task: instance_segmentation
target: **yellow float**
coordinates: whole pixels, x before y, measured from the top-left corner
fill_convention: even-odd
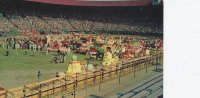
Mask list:
[[[67,73],[72,74],[77,73],[81,73],[82,71],[82,69],[81,62],[77,60],[77,56],[75,55],[72,56],[72,61],[69,62],[69,67],[68,65]]]
[[[151,55],[150,54],[150,49],[146,49],[146,51],[145,51],[147,56]]]
[[[82,72],[81,67],[82,69],[80,62],[81,61],[71,61],[69,62],[69,66],[67,72],[67,73],[72,74],[77,73],[81,73]]]
[[[116,60],[118,59],[114,57],[114,59],[111,53],[107,51],[108,52],[104,53],[103,61],[102,64],[103,66],[107,66],[116,65],[118,60]]]

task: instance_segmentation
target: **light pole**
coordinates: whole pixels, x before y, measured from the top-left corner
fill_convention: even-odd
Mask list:
[[[40,70],[39,72],[38,70],[37,77],[38,81],[38,85],[39,85],[39,81],[41,74]]]
[[[41,98],[41,87],[39,83],[40,75],[41,77],[41,72],[39,70],[37,74],[38,82],[38,94],[39,98]]]

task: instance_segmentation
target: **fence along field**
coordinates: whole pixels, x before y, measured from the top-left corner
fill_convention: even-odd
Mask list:
[[[131,72],[134,72],[134,76],[135,78],[135,73],[137,70],[144,69],[148,70],[148,66],[151,65],[155,64],[161,61],[163,57],[162,52],[161,54],[157,54],[152,56],[141,57],[133,60],[129,60],[125,62],[122,62],[122,64],[118,64],[117,66],[110,66],[102,68],[102,69],[91,71],[81,73],[71,74],[65,74],[65,76],[63,77],[59,77],[44,81],[38,83],[28,84],[30,85],[25,85],[22,87],[15,88],[7,90],[4,90],[4,92],[0,92],[0,97],[13,98],[36,98],[40,98],[43,96],[47,96],[60,92],[64,91],[69,93],[70,94],[74,93],[74,97],[76,91],[81,90],[86,88],[86,86],[99,85],[100,87],[101,83],[102,83],[114,78],[118,78],[118,82],[120,83],[120,77],[127,74]]]

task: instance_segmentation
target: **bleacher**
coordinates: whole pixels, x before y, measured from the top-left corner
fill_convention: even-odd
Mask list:
[[[39,31],[50,32],[64,33],[63,30],[74,31],[79,30],[83,32],[88,31],[94,32],[101,31],[119,31],[138,32],[157,33],[162,32],[163,25],[162,24],[162,11],[159,6],[158,8],[152,7],[97,7],[79,7],[63,6],[46,4],[34,3],[26,3],[22,2],[14,6],[10,6],[13,4],[1,6],[0,11],[2,18],[0,18],[0,31],[9,31],[14,28],[21,32],[29,32],[33,30]]]
[[[164,74],[161,73],[159,74],[158,74],[147,79],[140,83],[136,85],[134,85],[131,87],[123,89],[117,92],[119,93],[116,94],[110,94],[112,95],[108,97],[111,98],[156,98],[161,95],[163,94],[163,79],[162,75]]]

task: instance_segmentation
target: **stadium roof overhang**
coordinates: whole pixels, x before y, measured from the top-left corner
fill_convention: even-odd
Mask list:
[[[81,6],[142,6],[151,5],[152,0],[24,0],[26,1],[37,2],[46,3],[53,4],[66,5]]]

